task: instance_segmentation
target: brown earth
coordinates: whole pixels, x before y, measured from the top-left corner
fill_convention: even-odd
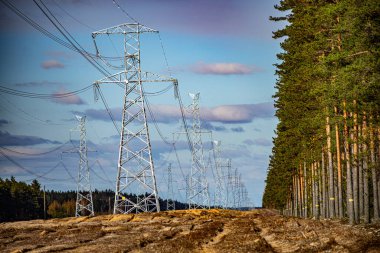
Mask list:
[[[121,215],[107,215],[92,217],[71,218],[0,223],[0,252],[53,252],[57,251],[76,252],[167,252],[173,253],[182,252],[380,252],[380,225],[367,225],[349,226],[339,221],[302,219],[281,216],[274,211],[266,210],[257,210],[244,212],[227,210],[212,210],[172,211],[168,212]]]

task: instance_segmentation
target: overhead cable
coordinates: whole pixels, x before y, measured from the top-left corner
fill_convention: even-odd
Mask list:
[[[1,146],[0,149],[2,149],[12,153],[21,154],[19,155],[34,156],[39,156],[47,154],[52,153],[60,149],[70,142],[68,141],[63,144],[51,150],[45,152],[35,153],[31,153],[23,152]]]
[[[51,94],[46,94],[27,92],[18,90],[10,88],[4,86],[0,86],[0,92],[5,93],[11,95],[29,98],[48,99],[59,98],[63,98],[76,95],[84,92],[92,88],[92,84],[81,89],[70,92]]]
[[[16,161],[6,154],[1,150],[0,149],[0,154],[13,164],[24,171],[32,175],[37,177],[38,178],[42,178],[46,180],[53,181],[64,181],[68,180],[68,178],[64,179],[57,179],[46,177],[42,175],[40,175],[36,173],[31,170],[24,167]]]

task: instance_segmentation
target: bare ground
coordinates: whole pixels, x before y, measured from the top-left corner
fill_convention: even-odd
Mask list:
[[[257,210],[244,212],[225,210],[190,210],[155,213],[146,213],[135,215],[108,215],[92,217],[71,218],[0,223],[0,252],[54,252],[58,251],[73,252],[167,252],[173,253],[182,252],[373,252],[380,252],[380,225],[367,225],[349,226],[339,221],[302,219],[281,216],[271,210]]]

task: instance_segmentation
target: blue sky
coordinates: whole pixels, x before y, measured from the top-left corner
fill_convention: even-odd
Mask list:
[[[238,168],[254,205],[260,205],[276,122],[272,97],[274,93],[276,54],[280,52],[279,42],[272,39],[270,34],[280,26],[268,20],[269,15],[278,15],[273,6],[279,1],[231,0],[155,0],[127,1],[118,0],[118,4],[142,24],[159,31],[165,49],[171,75],[178,79],[183,102],[187,105],[191,103],[188,93],[201,92],[201,116],[204,127],[213,131],[213,139],[222,140],[222,155],[224,159],[232,158],[232,168]],[[89,149],[98,151],[89,153],[90,166],[98,159],[104,171],[95,164],[92,169],[97,173],[91,175],[94,188],[102,189],[109,188],[113,189],[116,172],[118,137],[101,101],[95,103],[92,89],[68,98],[36,99],[14,96],[0,92],[0,144],[2,152],[28,170],[41,175],[58,166],[39,180],[49,189],[67,190],[77,188],[62,164],[75,178],[79,159],[75,154],[61,152],[73,149],[70,142],[57,151],[37,156],[19,154],[8,150],[31,154],[52,150],[70,140],[70,129],[76,128],[75,114],[87,114],[87,134]],[[0,85],[21,91],[48,94],[58,94],[81,89],[104,77],[80,55],[56,43],[36,30],[0,3]],[[95,52],[90,32],[132,21],[111,1],[73,0],[69,1],[45,0],[44,2],[59,20],[87,51]],[[164,136],[170,140],[173,132],[181,130],[178,105],[171,90],[164,94],[148,98]],[[183,178],[171,149],[163,143],[151,123],[150,130],[160,196],[165,197],[165,171],[169,161],[173,163],[175,187],[182,188]],[[141,42],[142,57],[141,61],[142,69],[169,76],[159,38],[156,34],[143,34]],[[33,2],[17,0],[11,2],[29,17],[54,34],[60,36]],[[120,109],[122,105],[122,89],[104,84],[102,90],[116,119],[120,120]],[[0,156],[0,178],[14,176],[19,180],[33,180],[34,176]],[[184,173],[190,172],[190,158],[184,137],[178,140],[179,153]],[[103,51],[116,53],[120,52],[118,40],[103,41]],[[164,88],[166,84],[149,84],[144,88],[148,91],[157,91]],[[205,135],[203,139],[206,144],[211,141],[211,136]],[[210,170],[209,173],[210,186],[214,185]],[[78,140],[78,136],[73,131],[72,140]],[[178,199],[183,198],[184,192],[179,191]],[[116,70],[108,69],[112,74]]]

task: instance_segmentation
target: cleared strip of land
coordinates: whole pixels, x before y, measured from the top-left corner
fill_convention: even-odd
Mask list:
[[[267,210],[257,210],[244,212],[227,210],[185,210],[156,213],[146,213],[135,215],[108,215],[92,217],[70,218],[0,223],[0,252],[52,252],[56,251],[73,252],[221,252],[380,252],[380,224],[351,226],[338,221],[302,219],[282,216],[273,211]]]

